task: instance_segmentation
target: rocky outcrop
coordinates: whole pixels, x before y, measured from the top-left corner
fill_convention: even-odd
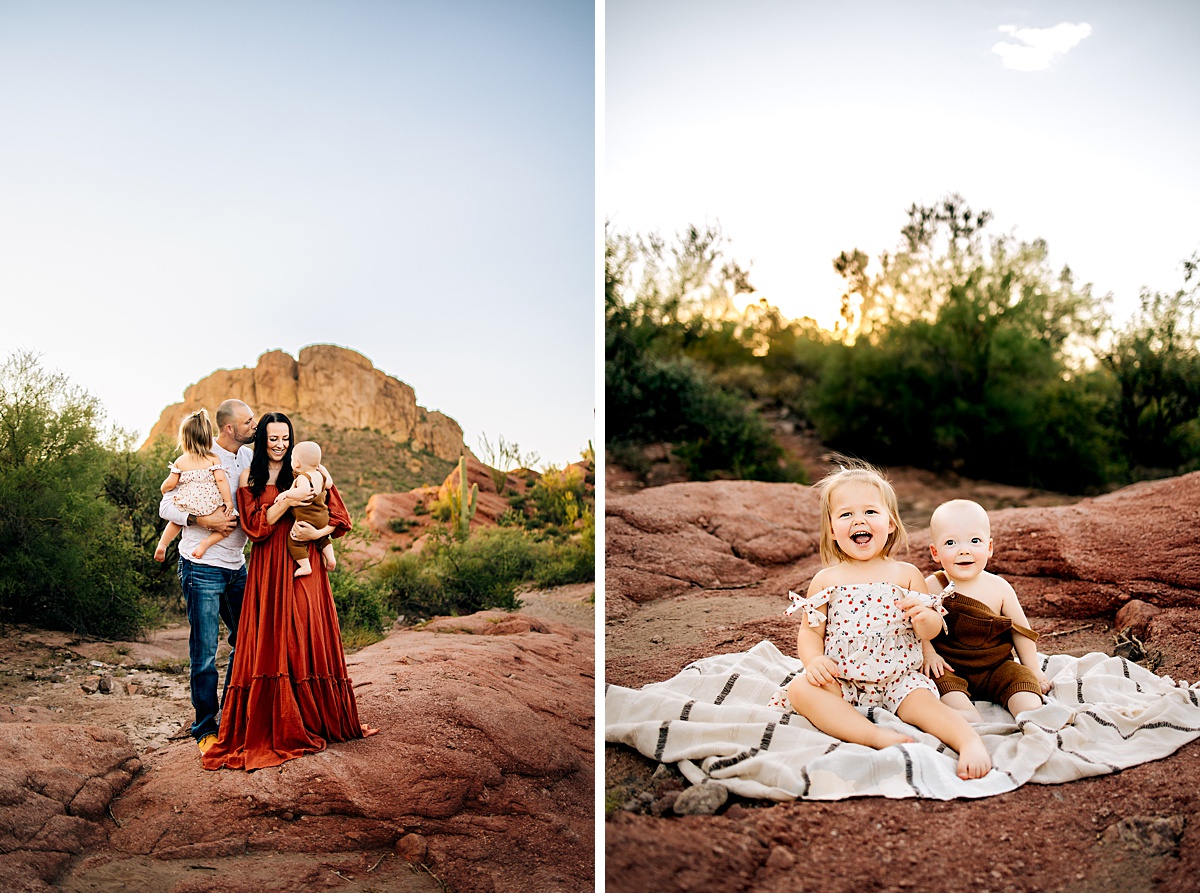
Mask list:
[[[120,797],[133,757],[122,734],[76,726],[1,725],[0,806],[0,876],[14,889],[114,889],[209,890],[251,893],[319,888],[437,890],[439,884],[418,885],[409,862],[421,862],[429,874],[460,893],[591,890],[594,884],[594,637],[590,632],[548,621],[507,614],[460,619],[419,630],[402,630],[347,658],[362,720],[382,729],[372,738],[332,745],[325,751],[258,772],[204,771],[190,738],[143,755],[144,769]]]
[[[688,593],[755,586],[757,594],[777,596],[806,585],[820,565],[818,496],[815,489],[798,485],[749,482],[679,483],[608,499],[606,509],[606,616],[627,616],[641,602]],[[1005,577],[1016,587],[1027,613],[1072,617],[1110,617],[1131,598],[1159,607],[1200,607],[1200,472],[1181,477],[1139,484],[1068,506],[1004,509],[990,513],[995,550],[989,569]],[[903,557],[931,573],[928,529],[910,531],[910,550]]]
[[[370,360],[356,351],[330,344],[315,344],[301,349],[297,359],[278,349],[261,354],[255,367],[217,371],[186,389],[183,401],[166,408],[146,439],[149,444],[162,434],[173,440],[184,415],[204,406],[212,415],[221,401],[233,397],[246,401],[258,415],[274,410],[302,418],[306,423],[345,429],[376,429],[392,440],[448,460],[456,460],[464,449],[462,428],[450,416],[418,406],[412,387],[374,367]]]
[[[418,543],[433,524],[442,524],[431,518],[428,509],[436,502],[446,500],[451,491],[458,492],[460,475],[456,465],[439,487],[421,487],[405,493],[379,493],[371,496],[366,507],[366,521],[374,536],[370,541],[355,545],[355,553],[377,561],[393,549],[402,550]],[[490,468],[468,453],[466,459],[468,486],[477,485],[476,513],[469,524],[471,529],[496,526],[499,519],[510,507],[508,494],[525,492],[540,475],[533,471],[510,472],[507,476],[504,495],[498,492]],[[397,530],[393,525],[398,519],[402,530]]]
[[[8,708],[0,708],[0,857],[0,879],[10,889],[44,889],[78,854],[105,841],[109,829],[108,812],[113,798],[125,790],[141,766],[126,735],[116,731],[93,726],[32,723],[29,712],[19,716]]]

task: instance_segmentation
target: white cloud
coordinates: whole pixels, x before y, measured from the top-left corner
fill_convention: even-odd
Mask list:
[[[1019,40],[1020,44],[1002,41],[995,44],[991,50],[1001,57],[1004,67],[1020,71],[1035,71],[1048,69],[1054,56],[1066,53],[1091,34],[1091,26],[1086,23],[1075,24],[1063,22],[1051,28],[1021,28],[1011,25],[1001,25],[999,30]]]

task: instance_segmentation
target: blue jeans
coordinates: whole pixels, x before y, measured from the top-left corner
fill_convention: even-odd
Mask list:
[[[219,621],[223,620],[230,631],[228,641],[232,649],[235,643],[247,575],[245,566],[235,570],[196,563],[181,556],[179,564],[179,574],[190,627],[189,644],[191,700],[197,714],[190,732],[197,740],[207,734],[215,734],[218,729],[220,707],[217,697],[217,680],[216,655],[219,637]],[[233,664],[233,653],[231,649],[221,698],[223,703]]]

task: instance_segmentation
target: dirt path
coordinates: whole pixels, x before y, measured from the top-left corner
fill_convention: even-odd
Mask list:
[[[74,637],[70,634],[20,625],[0,627],[0,708],[9,720],[92,724],[125,732],[138,753],[163,746],[169,739],[186,737],[192,714],[188,683],[188,627],[176,625],[152,632],[144,642],[107,641]],[[223,644],[218,656],[222,673],[228,646]]]

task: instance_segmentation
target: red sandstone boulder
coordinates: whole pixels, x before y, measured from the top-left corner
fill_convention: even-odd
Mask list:
[[[721,481],[708,483],[682,483],[644,490],[628,496],[610,496],[606,505],[606,595],[640,603],[689,591],[733,589],[761,582],[818,554],[818,511],[815,491],[806,486],[738,481]]]
[[[606,511],[606,616],[627,616],[640,603],[663,597],[755,585],[755,594],[782,597],[790,589],[805,588],[820,565],[818,498],[812,487],[754,482],[679,483],[623,496],[610,496]],[[989,568],[1014,584],[1028,613],[1069,617],[1112,617],[1121,606],[1135,598],[1157,607],[1200,607],[1200,476],[1199,472],[1177,478],[1137,484],[1106,495],[1065,506],[1004,509],[990,513],[995,549]],[[927,529],[910,532],[910,550],[900,556],[932,572]]]
[[[113,799],[125,789],[142,766],[124,733],[92,726],[47,724],[25,721],[0,721],[0,880],[10,889],[49,890],[63,868],[77,855],[104,842],[111,824],[106,813]],[[17,720],[16,712],[6,709],[0,712],[0,719]],[[20,719],[32,720],[27,712]]]
[[[459,473],[456,466],[439,487],[423,487],[404,493],[384,493],[371,495],[366,508],[366,521],[375,538],[371,543],[354,543],[353,552],[375,561],[381,560],[388,552],[412,548],[419,551],[424,537],[433,526],[444,526],[443,522],[434,521],[428,511],[434,503],[445,499],[451,489],[458,491]],[[504,494],[499,494],[489,468],[468,452],[467,457],[468,484],[478,484],[476,516],[470,522],[471,529],[496,526],[499,518],[509,509],[508,493],[524,493],[529,487],[529,479],[541,476],[534,471],[512,472],[507,475]],[[406,530],[396,531],[392,523],[401,520]]]
[[[21,890],[26,877],[42,878],[40,890],[66,868],[76,889],[105,889],[135,877],[144,889],[241,893],[324,888],[345,876],[361,877],[365,889],[437,890],[438,884],[417,885],[406,859],[422,861],[437,878],[459,893],[591,890],[594,884],[594,637],[590,632],[546,621],[521,622],[519,613],[498,624],[485,614],[475,635],[472,617],[452,626],[400,631],[347,658],[363,720],[382,729],[371,738],[331,745],[327,750],[258,772],[204,771],[190,738],[145,755],[145,769],[115,802],[135,766],[125,735],[104,730],[19,723],[0,724],[0,850],[0,879]]]

